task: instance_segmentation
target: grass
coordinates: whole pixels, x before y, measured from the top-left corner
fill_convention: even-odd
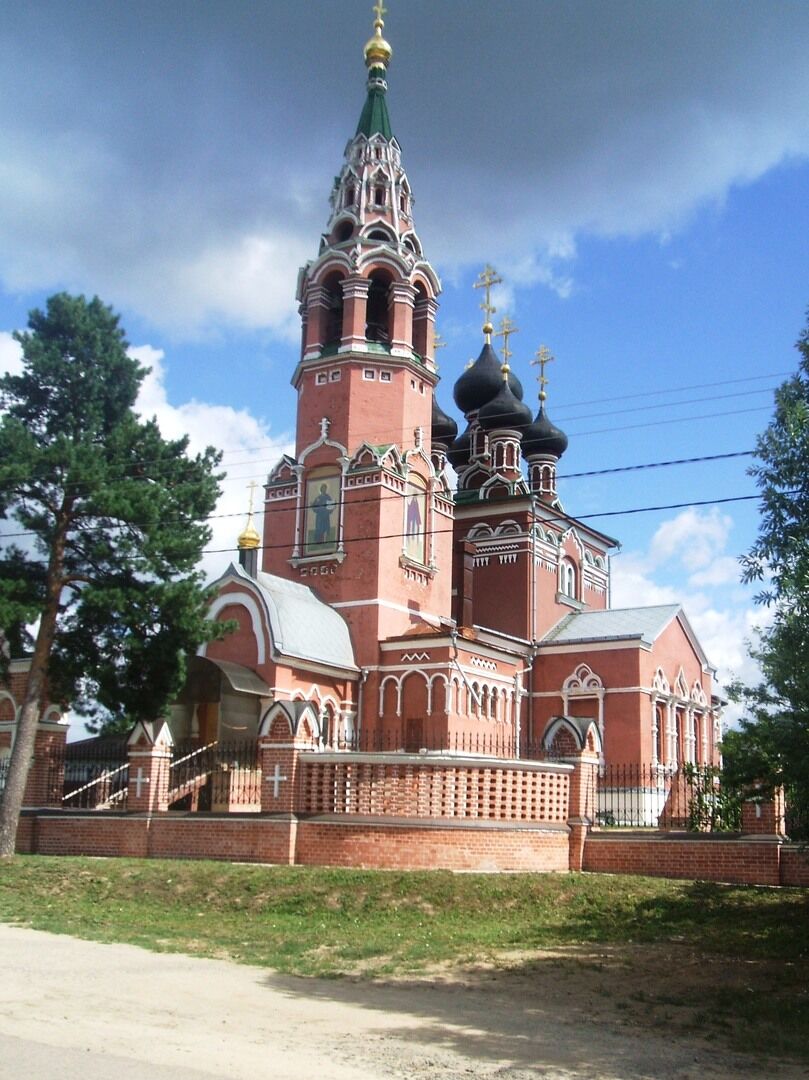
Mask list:
[[[649,947],[662,956],[657,996],[648,990],[648,1000],[664,1006],[699,997],[701,1019],[722,1035],[729,1024],[736,1048],[761,1049],[775,1030],[788,1029],[779,1050],[809,1057],[809,1001],[806,971],[809,958],[809,896],[806,892],[602,875],[456,875],[440,871],[416,873],[255,866],[208,862],[19,856],[0,864],[0,921],[101,941],[126,942],[157,950],[226,958],[300,975],[403,975],[442,966],[486,962],[513,966],[516,953],[528,963],[539,950],[582,944]],[[678,949],[698,958],[705,977],[694,991],[669,986],[662,958],[674,956]],[[725,976],[732,971],[742,978],[737,987]],[[631,991],[631,980],[615,992]]]

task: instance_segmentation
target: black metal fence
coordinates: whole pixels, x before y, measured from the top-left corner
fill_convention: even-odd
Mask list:
[[[87,809],[125,809],[127,801],[128,773],[127,740],[123,737],[113,739],[101,738],[68,744],[58,752],[53,752],[50,756],[48,786],[56,792],[61,779],[62,784],[61,801],[64,808]]]
[[[599,771],[596,789],[596,822],[604,827],[683,829],[697,831],[737,831],[741,826],[741,799],[737,793],[721,788],[719,771],[716,767],[686,764],[679,767],[634,764],[605,765]]]
[[[199,811],[260,810],[261,794],[261,774],[256,740],[246,740],[237,742],[216,742],[201,746],[196,742],[180,742],[173,747],[169,784],[169,809]]]
[[[785,829],[787,836],[791,839],[802,843],[809,842],[809,802],[800,799],[794,794],[787,790],[786,794],[785,817]]]

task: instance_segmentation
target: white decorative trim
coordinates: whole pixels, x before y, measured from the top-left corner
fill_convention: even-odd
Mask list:
[[[223,593],[212,602],[207,616],[212,619],[228,606],[243,606],[250,615],[253,632],[257,646],[257,664],[263,664],[266,660],[266,651],[261,612],[254,598],[247,593]],[[205,643],[199,651],[198,655],[205,656],[208,643]]]

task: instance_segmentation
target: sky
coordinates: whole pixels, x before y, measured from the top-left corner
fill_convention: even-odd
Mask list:
[[[575,0],[565,3],[542,0],[389,0],[384,34],[394,48],[387,103],[415,199],[415,224],[427,256],[442,278],[439,404],[457,418],[451,385],[482,345],[480,295],[470,287],[487,261],[504,278],[494,302],[517,323],[511,364],[534,401],[532,358],[542,343],[551,349],[548,414],[571,438],[558,472],[564,508],[622,542],[613,564],[613,606],[681,602],[721,678],[755,676],[744,643],[767,616],[739,580],[738,558],[756,538],[757,506],[748,455],[640,470],[629,466],[750,452],[771,414],[773,389],[798,366],[794,345],[809,305],[809,7],[804,0]],[[260,482],[293,438],[295,399],[290,383],[300,336],[294,290],[299,266],[315,256],[328,216],[328,194],[365,99],[362,47],[372,31],[371,0],[72,0],[5,0],[0,36],[0,372],[20,364],[11,332],[25,326],[28,311],[58,290],[96,294],[119,311],[134,352],[151,367],[137,406],[171,437],[187,433],[195,450],[212,443],[225,451],[226,480],[204,569],[215,578],[232,558],[252,479]]]

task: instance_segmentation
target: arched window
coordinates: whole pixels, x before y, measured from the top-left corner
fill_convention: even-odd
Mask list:
[[[367,233],[367,238],[371,240],[375,240],[393,244],[393,237],[385,231],[381,229],[375,229]]]
[[[655,707],[655,714],[653,736],[653,760],[656,765],[665,761],[667,755],[666,747],[665,711],[663,705],[657,704]]]
[[[353,185],[349,185],[346,190],[345,205],[349,206],[353,206],[355,202],[356,194],[356,190]]]
[[[338,243],[344,242],[350,239],[354,231],[354,224],[350,221],[341,221],[335,229],[334,236],[335,242]]]
[[[576,600],[577,594],[576,568],[572,561],[568,558],[562,560],[560,567],[560,581],[559,590],[561,594]]]
[[[382,271],[375,271],[370,274],[366,313],[366,340],[370,342],[378,342],[386,344],[390,342],[390,315],[388,303],[388,297],[390,282],[389,276]]]
[[[337,273],[332,273],[325,279],[323,287],[326,293],[326,305],[324,335],[323,342],[324,346],[340,344],[343,333],[343,294],[341,284],[341,276]]]
[[[427,293],[423,284],[417,281],[415,285],[415,301],[413,321],[413,350],[422,358],[426,356],[427,352],[428,323],[427,298]]]
[[[384,206],[386,202],[386,190],[384,186],[380,185],[376,185],[374,189],[374,203],[378,206]]]

